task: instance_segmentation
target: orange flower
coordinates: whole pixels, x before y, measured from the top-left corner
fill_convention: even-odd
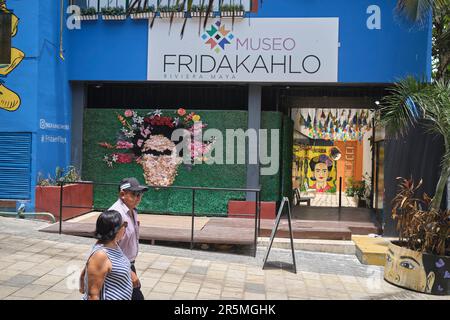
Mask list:
[[[114,146],[106,142],[102,142],[98,143],[100,146],[105,148],[112,149],[114,148]]]

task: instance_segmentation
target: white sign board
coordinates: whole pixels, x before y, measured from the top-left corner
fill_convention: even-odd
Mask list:
[[[232,28],[231,19],[210,18],[205,29],[199,27],[199,22],[197,18],[188,20],[183,39],[179,36],[183,20],[175,20],[169,32],[169,19],[158,19],[149,31],[148,68],[148,80],[163,81],[227,81],[242,82],[337,82],[338,66],[338,18],[260,18],[237,20]]]

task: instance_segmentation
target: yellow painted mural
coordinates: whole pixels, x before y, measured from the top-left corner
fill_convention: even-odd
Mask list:
[[[300,190],[314,189],[318,192],[336,193],[336,180],[337,176],[336,171],[336,163],[332,158],[332,150],[336,148],[332,146],[323,147],[300,145],[294,145],[294,171],[293,175]]]
[[[5,86],[4,81],[0,81],[0,109],[3,109],[7,111],[15,111],[19,108],[21,104],[21,100],[19,95],[12,90]],[[25,54],[20,50],[16,48],[11,48],[11,64],[0,64],[0,79],[5,78],[21,63],[25,56]],[[7,13],[11,13],[12,20],[11,37],[13,37],[17,34],[18,28],[19,19],[17,16],[10,12],[6,5],[6,0],[0,0],[0,11]]]

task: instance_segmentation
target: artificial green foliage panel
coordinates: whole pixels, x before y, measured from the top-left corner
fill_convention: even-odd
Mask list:
[[[282,114],[278,112],[262,112],[261,127],[263,129],[267,129],[268,135],[267,134],[268,145],[267,154],[272,156],[273,152],[278,152],[280,155],[278,166],[278,173],[274,175],[262,175],[260,180],[262,189],[261,194],[261,200],[266,201],[279,201],[281,194],[280,181],[281,159],[282,155],[280,151],[281,151],[281,140],[283,132],[281,132],[282,118]],[[279,139],[278,143],[277,150],[272,150],[271,143],[270,144],[272,131],[279,129]],[[260,167],[268,166],[269,165],[264,165]]]
[[[288,116],[283,116],[283,129],[281,153],[281,157],[282,171],[281,169],[282,177],[282,182],[281,191],[283,197],[288,197],[291,202],[293,197],[292,172],[293,144],[293,122]]]

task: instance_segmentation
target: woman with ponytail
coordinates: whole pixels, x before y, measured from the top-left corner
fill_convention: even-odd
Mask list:
[[[80,292],[84,294],[83,300],[131,300],[133,290],[132,279],[132,274],[130,268],[130,261],[123,253],[117,243],[124,237],[127,226],[127,222],[122,220],[120,213],[113,210],[102,212],[102,214],[97,218],[95,236],[98,240],[94,246],[89,256],[88,260],[80,278]]]

